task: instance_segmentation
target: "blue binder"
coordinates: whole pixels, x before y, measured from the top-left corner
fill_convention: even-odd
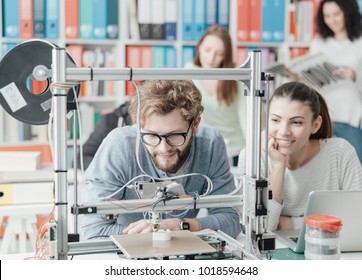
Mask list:
[[[194,9],[193,0],[183,0],[182,3],[182,35],[183,41],[192,41],[194,40],[194,36],[193,32],[194,28],[193,29],[194,19]]]
[[[212,25],[218,24],[217,23],[217,0],[209,0],[207,1],[206,2],[206,28]]]
[[[58,38],[59,36],[59,0],[45,0],[45,37],[48,38]]]
[[[45,5],[44,0],[33,0],[33,33],[35,38],[44,38],[45,34],[44,30],[45,18]]]
[[[191,46],[184,46],[182,49],[182,64],[184,68],[186,64],[193,61],[194,59],[195,51],[195,47]]]
[[[106,37],[106,31],[107,19],[106,21],[107,13],[107,1],[105,0],[93,0],[93,38],[98,39],[105,39]]]
[[[194,3],[194,18],[195,24],[193,25],[194,29],[194,41],[198,41],[206,31],[206,0],[195,0]]]
[[[19,5],[18,1],[10,0],[3,0],[3,33],[4,37],[11,38],[18,38],[19,36]]]
[[[83,39],[91,39],[93,36],[93,1],[91,2],[88,0],[79,0],[79,37]]]
[[[167,11],[165,15],[164,32],[164,38],[167,40],[176,40],[176,36],[177,32],[176,33],[177,27],[177,12],[178,14],[177,5],[177,0],[165,0],[165,11]]]
[[[176,49],[172,46],[165,46],[165,67],[168,68],[176,68],[177,66],[177,56]]]
[[[284,30],[285,28],[284,17],[285,1],[277,0],[263,0],[262,11],[262,25],[261,36],[262,42],[284,42]]]
[[[118,24],[119,20],[118,15],[118,0],[108,0],[107,2],[107,6],[106,25],[106,34],[107,38],[112,39],[118,39],[119,35],[119,29]]]
[[[230,8],[229,3],[230,5],[229,0],[218,0],[218,24],[228,30],[229,28],[229,10]]]
[[[166,67],[165,56],[165,47],[163,46],[153,46],[152,49],[152,67],[155,68],[164,68]]]

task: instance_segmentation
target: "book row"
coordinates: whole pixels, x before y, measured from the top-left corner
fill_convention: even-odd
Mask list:
[[[60,36],[60,4],[63,1],[57,0],[3,0],[3,36],[9,38],[41,38],[58,39]],[[118,38],[118,0],[65,0],[65,17],[64,21],[65,27],[64,29],[66,38],[71,38],[114,39]]]

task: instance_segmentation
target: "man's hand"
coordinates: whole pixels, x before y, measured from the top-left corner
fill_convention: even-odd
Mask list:
[[[123,234],[127,234],[140,233],[152,232],[152,228],[150,222],[149,224],[149,220],[139,220],[139,221],[132,223],[125,229],[123,230]]]
[[[130,224],[127,228],[123,230],[123,234],[144,233],[156,231],[152,225],[149,221],[150,220],[140,220],[138,221]],[[165,219],[167,220],[162,220],[162,221],[159,225],[159,229],[166,230],[172,230],[170,231],[180,230],[180,220],[178,219]]]

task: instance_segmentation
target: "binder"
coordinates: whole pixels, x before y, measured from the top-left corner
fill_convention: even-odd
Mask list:
[[[150,46],[141,46],[140,49],[141,54],[140,67],[145,68],[152,68],[152,47]]]
[[[286,2],[284,1],[277,0],[273,0],[273,4],[274,4],[273,8],[274,12],[273,14],[275,18],[275,23],[274,21],[275,26],[273,32],[273,42],[284,42],[285,38],[285,8]],[[313,25],[313,21],[312,19],[312,23]]]
[[[218,24],[217,23],[217,0],[209,0],[207,1],[206,2],[206,28],[212,25]]]
[[[165,68],[165,63],[166,65],[165,58],[165,47],[163,46],[154,46],[152,49],[152,67],[155,68]]]
[[[177,66],[177,56],[176,49],[172,46],[165,46],[165,67],[168,68],[176,68]]]
[[[54,38],[54,39],[59,37],[59,0],[45,0],[45,37],[48,38]]]
[[[18,1],[10,0],[3,0],[3,33],[5,37],[10,38],[18,38],[19,36],[19,3]]]
[[[195,48],[192,46],[184,46],[182,49],[182,63],[183,67],[185,67],[187,63],[192,62],[194,59],[195,52]]]
[[[119,25],[118,20],[119,22],[118,13],[119,9],[118,4],[118,0],[108,0],[107,3],[106,25],[106,37],[110,39],[118,39],[119,35],[119,29],[118,27]]]
[[[33,0],[33,29],[34,37],[37,38],[44,38],[45,34],[44,29],[45,17],[44,19],[45,13],[45,5],[44,0]]]
[[[108,36],[106,36],[107,16],[107,0],[93,0],[93,37],[96,39],[104,39]]]
[[[19,11],[20,31],[20,37],[23,38],[32,38],[34,33],[33,30],[33,0],[19,0]]]
[[[297,41],[297,31],[296,12],[296,3],[292,2],[293,3],[290,3],[288,8],[289,26],[289,31],[288,38],[289,42],[293,42]]]
[[[126,9],[127,13],[127,17],[122,17],[121,20],[121,24],[122,26],[126,26],[128,27],[126,33],[123,37],[126,38],[134,40],[140,40],[140,33],[138,20],[137,5],[137,0],[127,0],[127,2],[121,2],[122,5],[121,8]]]
[[[151,68],[152,66],[152,47],[150,46],[127,46],[126,49],[126,64],[128,67],[141,68]],[[130,96],[131,95],[136,91],[135,87],[132,82],[128,81],[126,83],[126,95]],[[135,83],[139,83],[141,81],[139,80],[134,80]]]
[[[93,3],[88,0],[79,0],[79,37],[83,39],[91,39],[93,36]]]
[[[263,42],[284,42],[284,17],[285,1],[275,0],[263,0],[262,11],[262,30],[261,37]]]
[[[250,9],[249,11],[250,17],[249,24],[250,22],[249,28],[250,26],[249,32],[248,41],[255,42],[259,42],[261,39],[261,1],[263,0],[250,0]]]
[[[73,44],[67,46],[67,52],[71,57],[75,63],[78,67],[82,67],[82,55],[84,50],[84,46],[79,44]]]
[[[164,33],[164,39],[169,40],[176,40],[177,28],[177,10],[178,12],[177,5],[177,0],[165,0],[165,7],[164,12],[165,16]]]
[[[195,0],[194,3],[194,18],[195,24],[193,25],[194,29],[193,35],[194,35],[193,41],[197,41],[202,37],[206,30],[206,0]]]
[[[65,0],[65,12],[66,10],[65,17],[65,37],[68,39],[75,39],[79,37],[79,3],[78,1],[70,0]]]
[[[228,30],[229,28],[229,0],[218,0],[218,24]]]
[[[150,33],[151,39],[157,40],[161,40],[164,39],[164,27],[165,19],[164,20],[165,13],[164,9],[165,7],[164,3],[165,4],[164,0],[150,0],[151,4],[151,16]]]
[[[182,35],[183,41],[192,41],[194,40],[194,36],[193,32],[194,30],[193,26],[194,22],[194,9],[193,0],[183,0],[182,3]]]
[[[273,39],[274,21],[278,19],[276,17],[274,18],[273,0],[261,0],[263,1],[262,5],[262,9],[261,14],[262,18],[261,22],[262,22],[261,28],[262,26],[261,33],[261,38],[263,42],[273,42]]]
[[[142,67],[141,64],[141,54],[142,46],[126,46],[126,67],[131,67],[138,68]],[[126,84],[126,95],[128,95],[128,96],[133,94],[135,90],[135,88],[132,82],[127,81]]]
[[[238,0],[237,5],[237,27],[236,25],[237,32],[236,37],[238,42],[244,42],[248,40],[250,27],[249,26],[250,8],[250,4],[249,0]]]
[[[139,27],[140,33],[140,39],[151,39],[151,3],[153,3],[149,0],[138,0],[137,7],[137,14]]]

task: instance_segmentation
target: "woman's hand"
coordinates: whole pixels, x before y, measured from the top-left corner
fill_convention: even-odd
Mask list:
[[[278,145],[275,138],[270,138],[268,144],[269,156],[271,159],[271,163],[272,167],[269,175],[270,189],[272,192],[274,200],[281,204],[283,203],[284,193],[283,195],[284,189],[284,179],[286,167],[286,161],[285,157],[278,149]]]
[[[279,223],[277,229],[280,230],[287,230],[292,229],[292,224],[291,217],[287,216],[280,216],[279,221]]]
[[[339,66],[341,67],[337,67],[333,72],[333,74],[341,78],[353,80],[351,81],[355,82],[356,80],[356,75],[355,71],[351,68],[346,66]]]
[[[276,164],[283,166],[286,166],[286,159],[284,155],[278,150],[278,144],[275,138],[269,138],[268,145],[268,152],[271,159],[273,165],[277,165]]]

